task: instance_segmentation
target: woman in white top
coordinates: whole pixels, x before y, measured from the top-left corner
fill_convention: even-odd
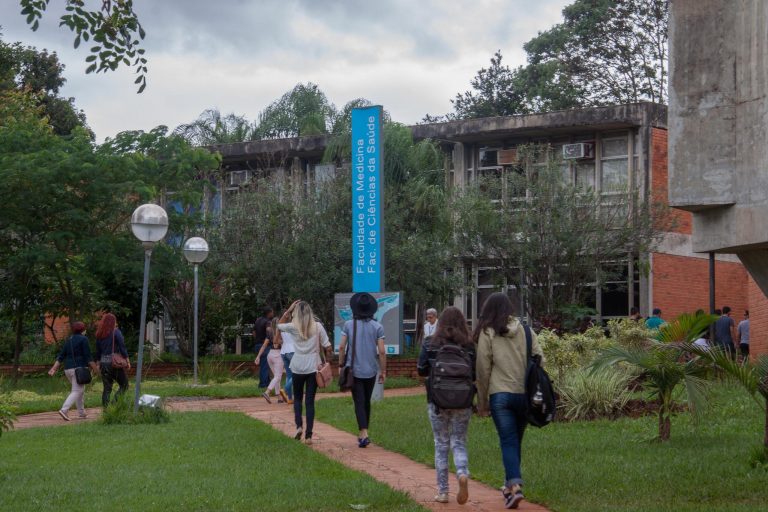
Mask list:
[[[328,336],[322,324],[315,320],[311,307],[308,303],[299,300],[294,302],[282,316],[278,324],[278,328],[281,332],[290,334],[294,342],[294,354],[290,364],[293,379],[294,411],[296,427],[295,439],[300,440],[303,433],[306,444],[311,444],[312,432],[314,421],[314,401],[317,388],[316,373],[321,361],[319,351],[321,346],[325,349],[326,359],[330,359],[332,351]],[[302,413],[302,402],[306,392],[306,431],[303,430]]]

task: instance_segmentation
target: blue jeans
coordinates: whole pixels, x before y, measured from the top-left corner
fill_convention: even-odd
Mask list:
[[[259,360],[259,388],[264,388],[268,387],[270,380],[270,371],[267,358],[268,358],[269,350],[265,349],[262,354]],[[257,347],[257,352],[262,347]]]
[[[490,411],[498,433],[505,472],[505,484],[508,488],[515,484],[523,485],[520,467],[521,459],[521,446],[524,432],[527,424],[526,415],[526,395],[519,393],[499,392],[490,395]]]
[[[292,376],[292,372],[290,369],[290,365],[294,352],[282,354],[282,358],[284,363],[284,367],[286,374],[286,379],[284,389],[289,399],[293,400]]]

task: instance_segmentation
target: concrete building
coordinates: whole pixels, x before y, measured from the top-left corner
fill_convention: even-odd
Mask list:
[[[607,202],[630,187],[644,200],[666,200],[668,188],[667,155],[667,107],[648,103],[571,110],[541,114],[466,120],[411,126],[414,139],[431,139],[439,142],[446,155],[446,174],[453,185],[462,187],[481,176],[503,178],[506,173],[515,172],[511,152],[520,144],[547,142],[560,152],[563,145],[583,143],[589,149],[583,158],[564,160],[562,166],[566,180],[595,188]],[[679,211],[674,232],[667,233],[659,250],[652,254],[640,255],[640,261],[619,261],[625,270],[622,278],[595,292],[588,304],[594,307],[602,318],[626,317],[631,306],[638,306],[645,316],[658,306],[667,318],[682,312],[708,307],[708,256],[693,252],[691,213]],[[337,169],[320,163],[328,140],[324,135],[289,139],[257,141],[214,146],[221,153],[228,177],[223,195],[223,207],[226,208],[227,194],[236,193],[240,184],[258,175],[275,174],[293,182],[299,189],[309,192],[316,181]],[[745,307],[748,284],[746,271],[736,257],[723,254],[716,259],[719,276],[718,303],[726,303],[737,311]],[[469,319],[474,320],[483,301],[491,292],[508,290],[508,286],[499,286],[494,267],[472,262],[465,269],[473,289],[456,298],[455,304],[463,309]]]
[[[672,206],[690,213],[692,220],[691,248],[697,252],[736,255],[750,274],[745,294],[746,303],[751,312],[752,352],[768,353],[768,301],[765,297],[768,291],[768,198],[768,3],[762,0],[673,0],[670,12],[670,152],[669,201]],[[717,288],[721,288],[722,274],[717,273]]]

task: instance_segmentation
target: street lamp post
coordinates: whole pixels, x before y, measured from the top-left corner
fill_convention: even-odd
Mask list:
[[[194,318],[193,341],[193,384],[197,386],[198,380],[198,267],[200,263],[204,262],[208,255],[209,250],[207,242],[202,238],[198,237],[194,237],[187,240],[184,245],[183,252],[187,261],[194,264]]]
[[[131,228],[134,235],[141,241],[144,248],[144,268],[138,351],[136,366],[136,378],[134,408],[134,413],[138,412],[140,392],[144,342],[146,332],[146,316],[150,262],[153,246],[165,237],[168,229],[168,216],[163,208],[155,204],[145,204],[138,207],[133,213],[131,220]]]

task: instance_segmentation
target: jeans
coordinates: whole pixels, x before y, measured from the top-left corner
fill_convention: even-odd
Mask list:
[[[428,415],[432,426],[435,448],[435,466],[437,477],[438,493],[448,493],[449,489],[448,481],[449,477],[449,450],[453,450],[453,456],[457,477],[463,474],[468,476],[468,458],[466,444],[468,427],[472,414],[472,409],[439,409],[431,402],[428,406]]]
[[[289,399],[293,399],[292,375],[292,371],[290,369],[290,365],[294,352],[290,352],[281,355],[283,360],[286,376],[286,380],[285,384],[284,389]]]
[[[369,424],[371,412],[371,399],[376,381],[376,376],[369,378],[354,378],[353,386],[351,391],[354,404],[356,418],[359,430],[367,429]]]
[[[505,484],[508,488],[515,484],[523,485],[520,467],[521,459],[521,446],[524,433],[527,424],[526,413],[526,394],[501,392],[490,395],[490,411],[499,437],[505,474]]]
[[[259,360],[259,388],[266,388],[270,381],[270,373],[268,361],[268,355],[270,350],[265,349],[262,354]],[[257,347],[257,353],[261,348],[262,347]]]
[[[71,384],[71,391],[61,408],[62,411],[67,412],[75,403],[80,416],[85,416],[84,401],[84,395],[85,385],[77,383],[75,375],[75,368],[74,368],[64,370],[65,375],[69,380]]]
[[[273,391],[276,395],[280,388],[283,371],[283,361],[279,349],[273,349],[269,351],[268,359],[268,363],[273,375],[273,377],[269,384],[267,391]]]
[[[312,435],[315,411],[315,398],[317,387],[316,376],[316,372],[309,374],[293,374],[293,387],[294,401],[293,405],[294,409],[295,422],[297,429],[302,427],[302,402],[304,398],[305,388],[306,386],[306,421],[305,438],[310,439]]]
[[[124,369],[120,368],[115,369],[109,364],[102,363],[100,367],[101,369],[101,376],[103,384],[102,402],[103,408],[108,405],[114,381],[117,381],[119,388],[115,396],[115,400],[126,391],[128,387],[128,380]]]

